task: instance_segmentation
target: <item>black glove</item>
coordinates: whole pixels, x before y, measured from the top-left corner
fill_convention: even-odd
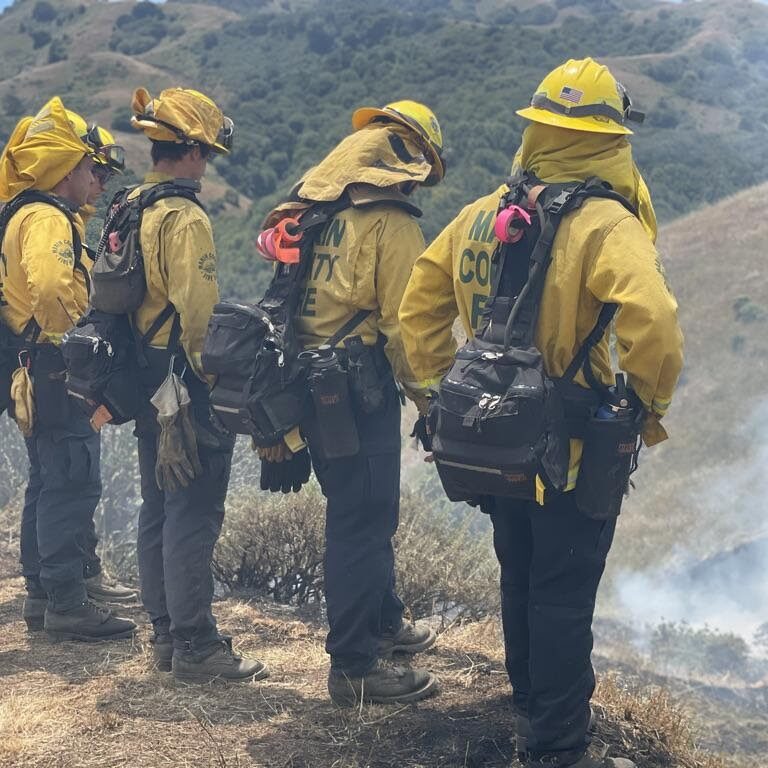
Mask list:
[[[414,424],[410,436],[415,438],[419,441],[426,452],[432,452],[432,436],[429,432],[427,426],[427,417],[421,414]]]
[[[261,489],[273,492],[281,491],[285,494],[299,491],[304,484],[308,482],[311,471],[311,463],[309,453],[306,448],[280,462],[274,462],[261,458],[261,466],[260,485]]]

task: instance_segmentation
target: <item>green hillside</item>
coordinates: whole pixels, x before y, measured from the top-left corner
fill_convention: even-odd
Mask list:
[[[130,130],[128,104],[132,88],[140,84],[156,90],[172,84],[194,85],[211,93],[233,117],[238,127],[236,149],[229,159],[217,160],[208,180],[207,200],[216,218],[225,293],[250,298],[260,289],[267,271],[254,260],[251,242],[265,209],[348,130],[353,108],[411,96],[434,107],[443,125],[450,165],[445,184],[421,195],[426,233],[431,238],[466,201],[484,192],[505,175],[519,140],[523,122],[513,114],[548,70],[566,58],[592,55],[611,65],[649,117],[634,139],[638,158],[650,183],[660,217],[664,221],[768,178],[768,46],[768,8],[751,1],[670,3],[633,0],[556,0],[552,2],[493,0],[232,0],[106,3],[95,0],[19,0],[0,17],[0,131],[6,134],[20,114],[35,108],[47,95],[59,92],[68,104],[114,128],[128,146],[130,167],[141,174],[146,161],[146,144]]]

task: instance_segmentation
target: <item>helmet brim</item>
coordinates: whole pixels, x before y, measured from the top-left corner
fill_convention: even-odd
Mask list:
[[[633,131],[613,121],[602,122],[594,117],[571,117],[554,113],[542,108],[532,107],[516,110],[516,114],[530,121],[561,128],[593,133],[615,135],[632,135]]]

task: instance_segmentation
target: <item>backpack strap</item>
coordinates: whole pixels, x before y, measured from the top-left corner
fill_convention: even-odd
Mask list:
[[[597,380],[591,365],[590,352],[603,337],[618,309],[618,305],[614,303],[605,303],[602,307],[595,325],[584,341],[566,370],[560,378],[567,382],[572,381],[578,370],[582,368],[585,379],[591,388],[598,392],[605,390],[605,386]]]
[[[372,312],[372,310],[366,309],[359,309],[356,313],[325,342],[324,347],[335,348],[341,341],[361,324]]]
[[[286,323],[291,324],[298,305],[301,287],[310,268],[314,244],[324,225],[332,219],[335,215],[351,206],[349,196],[345,193],[335,201],[314,204],[303,212],[293,233],[303,235],[299,243],[300,255],[298,264],[286,264],[278,261],[272,278],[262,301],[274,305],[284,304]]]
[[[138,187],[127,187],[119,191],[114,195],[109,209],[115,209],[127,206],[133,206],[131,223],[139,234],[144,210],[161,200],[171,197],[181,197],[191,201],[205,211],[205,207],[197,197],[197,193],[201,188],[199,182],[185,179],[175,179],[155,184],[142,191],[135,198],[130,198],[130,194]],[[180,317],[170,300],[160,313],[156,316],[145,333],[139,334],[134,322],[130,322],[134,333],[135,346],[138,364],[143,368],[148,367],[148,361],[144,350],[151,342],[170,317],[174,317],[169,337],[168,349],[173,354],[177,353],[180,346],[181,327]],[[106,224],[99,246],[99,254],[108,244],[108,232],[109,228]]]
[[[154,319],[145,333],[140,334],[135,324],[131,323],[134,337],[137,360],[140,367],[147,368],[149,364],[145,352],[146,348],[159,331],[165,324],[169,318],[174,317],[171,329],[167,348],[172,354],[176,354],[180,346],[181,327],[179,314],[170,300],[163,309]]]
[[[508,349],[514,339],[522,345],[532,345],[541,302],[546,274],[552,259],[552,248],[559,224],[566,214],[580,207],[584,201],[592,197],[617,200],[636,217],[638,212],[624,197],[612,190],[608,184],[596,177],[591,177],[582,182],[573,182],[546,186],[536,199],[535,204],[540,226],[540,233],[530,257],[528,279],[514,303],[505,328],[504,345]],[[516,186],[529,191],[539,182],[528,174],[521,179],[510,180],[510,188]],[[503,268],[503,255],[505,248],[502,244],[499,271]]]

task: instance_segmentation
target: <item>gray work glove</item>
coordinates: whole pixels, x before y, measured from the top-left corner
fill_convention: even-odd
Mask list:
[[[202,474],[203,469],[199,459],[196,437],[190,411],[191,400],[185,384],[177,374],[170,372],[150,401],[157,410],[157,420],[160,426],[155,473],[158,487],[164,491],[172,492],[189,485],[190,481]]]

